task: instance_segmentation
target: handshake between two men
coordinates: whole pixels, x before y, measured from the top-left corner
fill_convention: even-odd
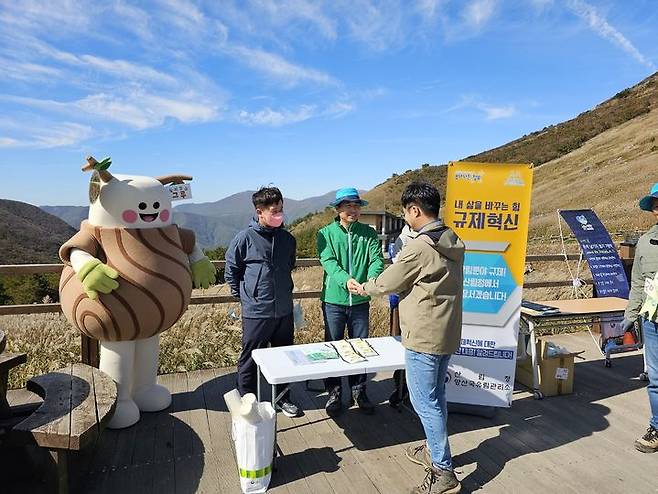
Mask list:
[[[363,296],[367,296],[367,294],[364,289],[364,284],[359,283],[359,282],[352,278],[348,280],[346,286],[349,291],[349,292]]]

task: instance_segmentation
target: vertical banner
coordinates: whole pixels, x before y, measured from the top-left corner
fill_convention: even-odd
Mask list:
[[[501,407],[511,406],[514,381],[518,332],[520,317],[533,173],[531,164],[494,164],[459,162],[451,162],[448,166],[444,223],[456,232],[466,245],[463,296],[463,322],[461,346],[451,359],[447,386],[448,400],[452,402]]]
[[[588,210],[560,210],[560,215],[571,229],[579,244],[591,271],[597,295],[601,297],[612,297],[629,298],[629,287],[624,268],[615,245],[606,229],[594,211]]]

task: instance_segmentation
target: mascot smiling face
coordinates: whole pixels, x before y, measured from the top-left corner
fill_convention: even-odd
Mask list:
[[[161,181],[155,178],[142,176],[115,175],[105,184],[98,173],[94,173],[90,185],[90,200],[97,193],[96,199],[90,201],[89,222],[96,226],[122,228],[158,228],[171,225],[171,197]]]

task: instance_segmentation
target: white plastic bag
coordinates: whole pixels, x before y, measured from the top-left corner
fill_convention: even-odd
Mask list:
[[[304,330],[307,326],[304,315],[303,309],[300,302],[296,302],[293,307],[294,327],[297,330]]]
[[[246,494],[257,493],[265,493],[270,483],[273,463],[273,459],[275,432],[275,412],[271,404],[266,402],[259,402],[258,411],[263,420],[252,425],[240,416],[232,416],[232,437],[235,444],[235,450],[242,492]]]

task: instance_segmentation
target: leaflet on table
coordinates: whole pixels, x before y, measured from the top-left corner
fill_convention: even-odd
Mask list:
[[[361,338],[356,338],[354,339],[349,339],[347,340],[353,347],[355,351],[361,355],[366,358],[371,357],[377,356],[379,355],[369,343],[368,341]]]
[[[366,340],[359,338],[354,338],[356,339],[343,340],[332,342],[331,344],[336,350],[342,359],[348,363],[358,363],[367,360],[367,358],[377,356],[379,355]]]
[[[298,349],[288,350],[285,352],[288,357],[293,363],[295,365],[304,365],[318,363],[340,358],[335,349],[330,345],[319,345],[315,347],[306,349]]]
[[[350,343],[346,340],[341,340],[330,343],[336,350],[342,359],[349,364],[362,362],[367,360],[365,357],[356,352]]]

